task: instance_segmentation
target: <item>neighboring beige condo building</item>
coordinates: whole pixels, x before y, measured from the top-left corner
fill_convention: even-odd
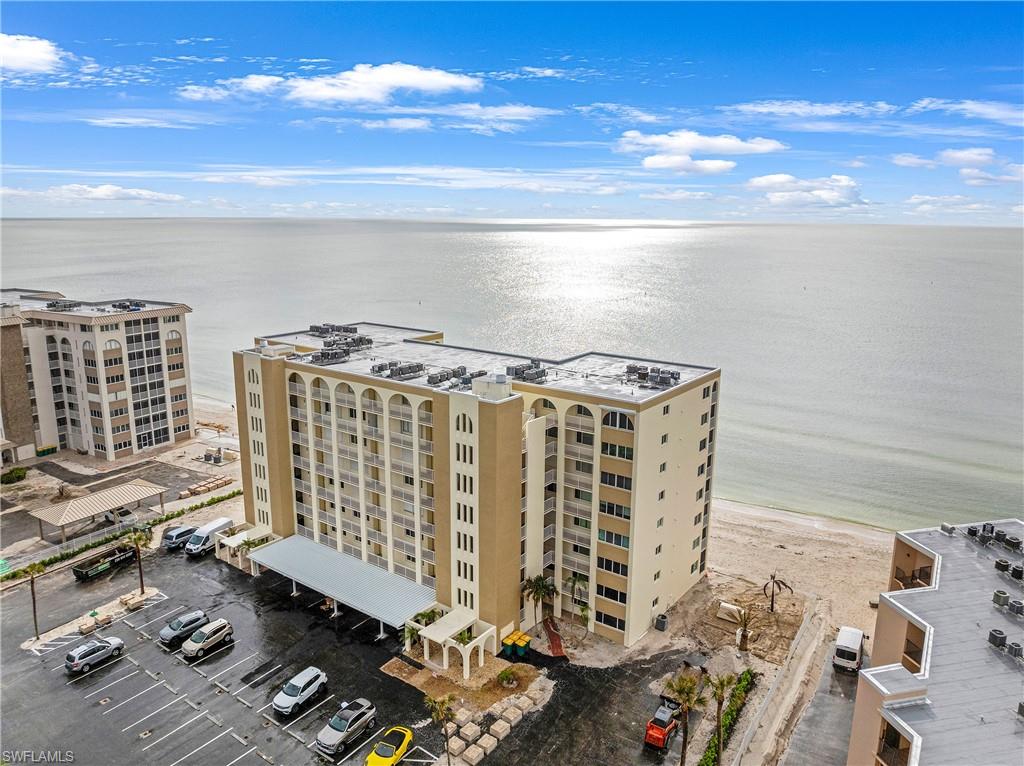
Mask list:
[[[910,766],[938,764],[975,764],[987,766],[1019,766],[1024,759],[1024,558],[1021,553],[1024,524],[1018,519],[899,532],[895,539],[888,592],[880,595],[870,668],[860,671],[847,766]]]
[[[72,449],[113,460],[153,447],[190,438],[195,426],[192,401],[185,315],[192,310],[183,304],[125,299],[96,302],[71,300],[56,292],[5,287],[0,293],[0,373],[0,432],[4,464],[62,449]]]
[[[451,617],[442,624],[451,633],[473,625],[474,637],[533,627],[535,608],[520,593],[523,581],[541,573],[553,579],[561,594],[553,606],[557,614],[588,605],[591,630],[629,646],[651,629],[654,616],[665,611],[702,577],[705,570],[720,369],[590,352],[558,362],[446,345],[440,332],[362,322],[349,325],[320,324],[303,331],[256,338],[256,347],[234,353],[234,364],[247,520],[286,539],[255,550],[254,561],[352,605],[359,602],[350,582],[373,583],[378,600],[404,604],[404,613],[372,614],[397,627],[434,599]],[[564,585],[572,572],[583,578],[574,597]]]

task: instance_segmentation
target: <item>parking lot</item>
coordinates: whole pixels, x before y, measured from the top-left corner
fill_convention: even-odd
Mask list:
[[[378,707],[376,726],[332,762],[361,764],[380,734],[394,724],[413,729],[413,746],[402,763],[432,763],[443,747],[441,733],[428,722],[419,692],[377,669],[400,649],[394,635],[377,642],[377,622],[348,611],[335,618],[319,609],[323,597],[307,591],[291,596],[291,582],[268,573],[255,581],[211,558],[194,563],[177,554],[158,553],[145,559],[151,571],[148,579],[166,598],[148,600],[143,609],[122,617],[97,632],[100,637],[119,637],[125,644],[124,652],[79,675],[67,676],[63,663],[67,650],[88,639],[71,635],[54,639],[34,652],[16,649],[26,636],[22,601],[27,602],[27,587],[4,595],[4,718],[2,728],[5,750],[73,750],[76,764],[236,765],[326,763],[313,749],[316,735],[344,700],[365,696]],[[213,647],[202,657],[187,659],[176,645],[166,646],[158,640],[158,630],[177,615],[196,607],[232,623],[234,642]],[[72,601],[65,621],[92,603],[101,603],[132,587],[134,570],[126,570],[98,583],[75,584],[69,573],[56,574],[39,582],[41,614],[45,602],[52,611],[56,602]],[[316,665],[327,673],[327,687],[286,718],[276,713],[270,704],[285,682],[308,665]],[[27,634],[31,633],[30,607]]]

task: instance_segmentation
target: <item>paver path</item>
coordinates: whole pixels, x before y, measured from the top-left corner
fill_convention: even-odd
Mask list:
[[[552,617],[546,617],[543,622],[544,627],[549,643],[551,655],[555,657],[562,657],[566,656],[562,645],[562,640]]]

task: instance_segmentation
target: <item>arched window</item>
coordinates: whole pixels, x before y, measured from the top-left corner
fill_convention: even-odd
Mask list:
[[[166,334],[166,339],[169,340],[181,339],[181,333],[175,330],[171,330]]]
[[[634,427],[632,419],[625,413],[614,411],[609,411],[603,417],[602,422],[604,426],[624,430],[633,431]]]
[[[93,352],[95,349],[94,344],[90,341],[83,341],[82,348],[83,352]]]
[[[473,432],[473,423],[471,418],[467,414],[463,413],[456,417],[456,430],[463,433],[472,434]]]
[[[105,350],[120,350],[121,346],[119,342],[115,340],[109,340],[105,342],[104,347]]]
[[[593,415],[589,409],[581,405],[575,405],[569,409],[569,415],[574,416],[593,419]]]

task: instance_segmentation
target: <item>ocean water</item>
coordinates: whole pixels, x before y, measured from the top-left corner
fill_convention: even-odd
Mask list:
[[[226,399],[232,398],[231,353],[261,334],[302,328],[313,322],[369,320],[442,330],[452,343],[555,357],[592,349],[722,367],[723,373],[715,494],[731,499],[899,528],[1018,514],[1022,507],[1024,237],[1021,230],[881,225],[797,225],[473,224],[299,220],[10,220],[2,223],[2,285],[54,289],[80,298],[125,297],[177,300],[191,305],[190,342],[195,391]]]

